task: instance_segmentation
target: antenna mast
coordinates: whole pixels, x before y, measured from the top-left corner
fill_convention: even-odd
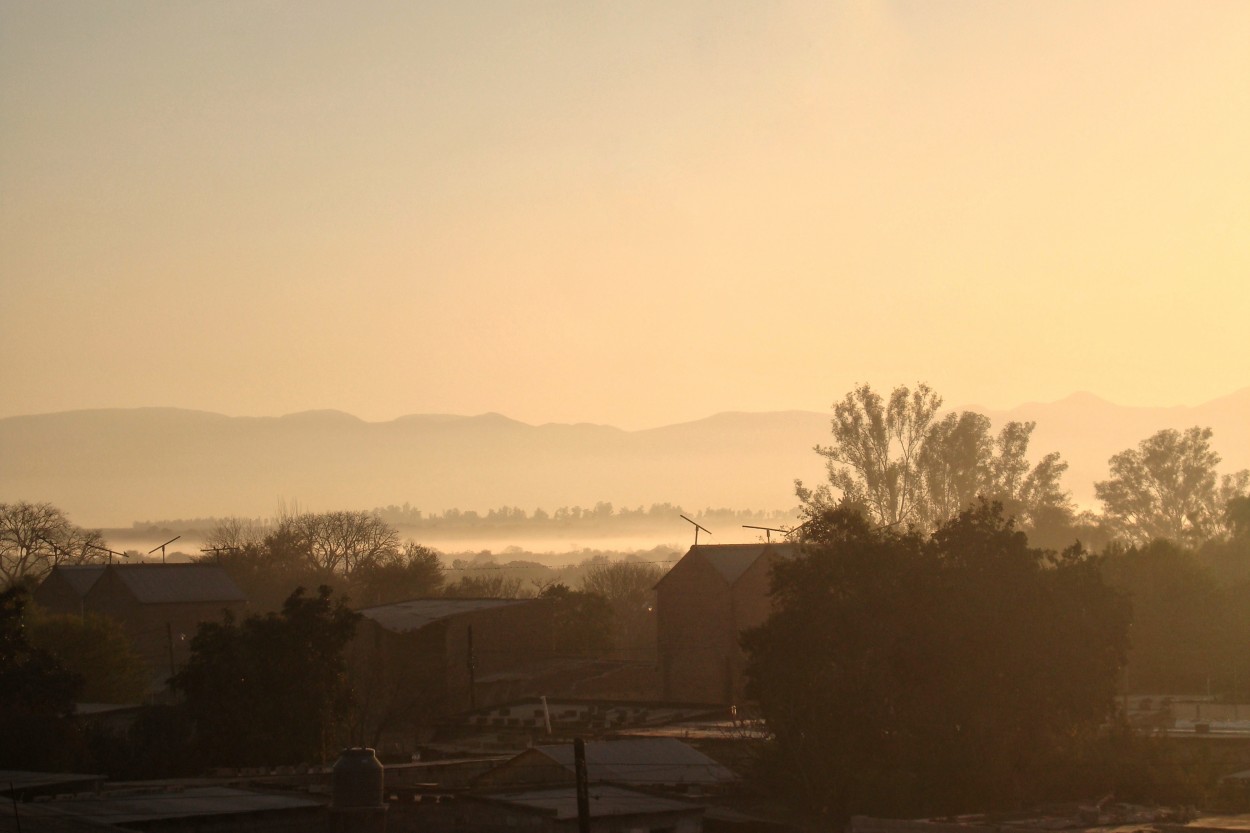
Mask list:
[[[128,554],[114,551],[106,547],[95,544],[89,543],[85,546],[109,553],[109,564],[112,564],[113,555],[124,558],[129,558]]]
[[[762,530],[766,531],[766,543],[771,543],[771,532],[776,531],[784,534],[788,534],[788,531],[782,528],[773,528],[761,526],[746,525],[742,525],[743,528]]]
[[[710,535],[714,534],[707,529],[683,514],[678,516],[695,527],[695,536],[694,545],[698,546],[698,535],[700,530]]]
[[[165,547],[169,544],[179,539],[182,535],[178,535],[149,551],[148,554],[153,554],[158,548],[162,554],[162,564],[165,564],[166,551]]]

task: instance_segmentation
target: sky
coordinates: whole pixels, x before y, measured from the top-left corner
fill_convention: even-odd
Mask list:
[[[598,422],[639,429],[735,410],[826,409],[859,382],[883,389],[923,380],[953,403],[1000,408],[1088,391],[1125,405],[1199,404],[1250,384],[1250,2],[1220,2],[769,2],[738,0],[412,2],[80,2],[3,0],[0,24],[0,417],[87,408],[173,406],[246,417],[335,408],[375,422],[415,413],[500,413],[528,422]]]

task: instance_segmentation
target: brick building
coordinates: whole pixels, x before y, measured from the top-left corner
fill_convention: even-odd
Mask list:
[[[732,704],[743,700],[743,653],[739,645],[740,632],[761,624],[771,612],[769,588],[771,566],[778,560],[792,558],[797,552],[797,545],[785,543],[758,543],[727,545],[696,545],[655,585],[658,641],[664,700]]]
[[[150,670],[154,688],[162,687],[170,672],[170,666],[183,664],[189,655],[189,644],[200,622],[220,619],[226,609],[240,615],[246,608],[247,598],[231,578],[219,566],[195,564],[124,564],[55,567],[33,595],[35,602],[53,613],[80,615],[91,613],[107,616],[120,622],[135,649]]]
[[[361,609],[362,618],[347,656],[354,687],[360,694],[361,719],[370,742],[388,754],[414,748],[436,720],[450,714],[515,698],[552,657],[553,621],[551,603],[541,599],[490,599],[426,598]]]
[[[35,590],[32,596],[34,602],[49,612],[57,614],[83,615],[85,611],[85,599],[86,595],[106,569],[105,564],[87,564],[83,565],[59,565],[54,567]]]

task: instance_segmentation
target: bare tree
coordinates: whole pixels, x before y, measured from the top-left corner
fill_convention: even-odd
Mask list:
[[[206,537],[205,545],[207,549],[240,550],[254,546],[260,546],[272,529],[271,525],[257,519],[234,517],[229,517],[219,520]]]
[[[108,556],[102,548],[104,542],[100,531],[82,529],[71,523],[59,509],[47,503],[18,503],[0,504],[0,586],[10,586],[21,582],[38,583],[58,564],[79,564],[99,561]]]
[[[282,526],[297,539],[312,567],[326,574],[338,574],[349,577],[360,568],[375,565],[399,552],[400,541],[397,531],[376,515],[362,511],[337,511],[322,513],[306,513],[283,520]]]
[[[654,587],[666,572],[659,565],[640,561],[616,561],[592,565],[583,577],[582,589],[586,592],[602,596],[608,601],[613,613],[614,636],[616,647],[637,658],[639,653],[655,649]]]

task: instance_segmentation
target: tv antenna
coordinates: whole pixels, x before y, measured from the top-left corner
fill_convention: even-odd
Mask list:
[[[57,544],[39,535],[32,536],[37,540],[52,547],[54,555],[54,564],[59,564],[62,554],[69,555],[68,551],[64,549]]]
[[[698,546],[698,536],[700,530],[710,535],[714,534],[707,529],[683,514],[680,514],[679,517],[691,524],[695,527],[695,536],[694,545]]]
[[[158,549],[162,552],[162,564],[165,564],[166,551],[165,549],[167,545],[181,538],[181,534],[173,538],[154,548],[148,552],[149,555],[153,553]]]
[[[199,551],[206,553],[212,553],[217,563],[220,563],[222,552],[229,553],[240,552],[242,548],[235,546],[217,546],[213,547],[204,547]]]
[[[784,531],[786,538],[797,532],[801,533],[811,522],[810,520]]]
[[[126,558],[130,558],[127,554],[115,551],[103,546],[89,543],[86,546],[109,553],[109,564],[112,564],[113,556],[116,556]]]
[[[771,543],[771,532],[775,531],[784,534],[788,534],[788,530],[781,528],[773,528],[762,526],[746,525],[742,525],[743,528],[762,530],[766,532],[766,543]]]

